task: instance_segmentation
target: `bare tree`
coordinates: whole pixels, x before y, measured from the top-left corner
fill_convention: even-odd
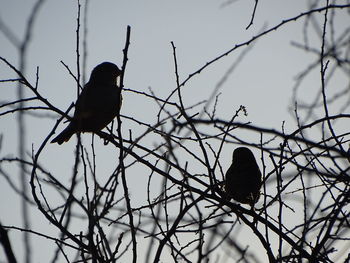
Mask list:
[[[47,113],[59,119],[38,149],[20,149],[17,157],[0,157],[0,174],[7,180],[8,186],[20,196],[23,204],[23,227],[1,223],[0,239],[8,262],[16,262],[16,254],[8,230],[25,232],[27,250],[25,257],[30,262],[30,235],[45,238],[56,248],[49,262],[129,262],[161,262],[169,258],[176,262],[267,262],[314,262],[350,262],[349,210],[350,188],[349,114],[344,113],[349,109],[349,84],[342,88],[332,86],[339,73],[349,81],[350,65],[349,55],[350,31],[348,26],[340,33],[336,19],[339,12],[350,12],[350,4],[333,2],[310,1],[308,10],[296,16],[288,18],[224,52],[181,80],[179,73],[182,64],[178,61],[176,43],[171,42],[175,81],[175,88],[165,97],[158,96],[151,88],[148,93],[130,89],[121,78],[122,92],[130,92],[145,100],[154,102],[158,109],[155,123],[149,123],[122,114],[115,119],[116,124],[94,135],[90,145],[82,143],[79,134],[75,150],[75,163],[68,182],[58,174],[53,173],[43,160],[44,152],[58,127],[69,115],[73,105],[67,110],[59,109],[38,90],[39,69],[34,84],[26,76],[24,64],[26,54],[25,49],[34,23],[28,23],[27,37],[19,50],[22,60],[17,67],[8,58],[1,56],[0,61],[16,74],[16,78],[1,77],[2,85],[18,84],[19,96],[16,100],[2,101],[0,118],[15,113],[19,120],[20,147],[24,146],[25,130],[23,117],[27,114],[39,118]],[[208,100],[186,105],[184,87],[191,90],[191,80],[200,74],[206,74],[207,70],[228,55],[242,49],[277,30],[283,30],[286,25],[300,20],[304,20],[304,43],[292,43],[303,52],[315,54],[316,59],[298,75],[290,107],[297,124],[292,132],[277,128],[263,127],[240,121],[240,116],[247,114],[245,105],[233,110],[230,118],[224,119],[215,113],[220,104],[219,83]],[[263,178],[260,200],[253,209],[228,199],[224,189],[224,176],[229,165],[221,162],[224,145],[235,147],[243,145],[260,153],[259,160]],[[127,175],[141,169],[147,176],[147,195],[142,205],[134,206]],[[97,138],[101,138],[108,147],[118,150],[118,155],[111,158],[115,165],[113,173],[101,175],[95,150]],[[27,207],[36,211],[58,230],[57,236],[30,229]],[[310,72],[319,71],[319,90],[310,101],[302,96],[302,85]],[[76,81],[78,94],[81,86],[80,65],[81,6],[78,1],[76,36],[77,76],[65,65]],[[126,74],[133,29],[128,27],[126,31],[122,71]],[[18,165],[23,184],[30,177],[30,184],[24,184],[18,189],[5,164]],[[308,38],[309,29],[318,32],[320,41],[319,46],[312,46]],[[128,130],[126,123],[138,124],[144,130],[140,135]],[[261,3],[256,0],[247,27],[252,25]],[[253,246],[241,242],[242,235],[247,235],[259,245]],[[147,252],[144,258],[140,257],[140,242],[147,242]],[[249,141],[236,130],[255,135],[258,141]],[[29,20],[33,21],[42,1],[38,1]],[[234,66],[245,58],[243,53],[224,76],[231,74]],[[9,39],[13,38],[2,22],[1,29]],[[146,138],[153,138],[153,146],[146,143]],[[31,153],[31,160],[25,157],[25,150]],[[338,114],[331,114],[330,107],[337,109]],[[21,91],[25,89],[30,92],[24,97]],[[83,55],[83,66],[88,56]],[[31,193],[25,190],[30,185]]]

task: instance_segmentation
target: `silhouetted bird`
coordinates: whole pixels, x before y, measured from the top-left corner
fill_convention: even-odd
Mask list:
[[[232,159],[232,163],[230,167],[226,173],[225,184],[225,191],[229,197],[241,203],[251,205],[252,208],[258,200],[260,196],[261,180],[261,173],[254,156],[252,152],[248,148],[244,147],[240,147],[234,150]]]
[[[74,133],[85,132],[98,132],[109,124],[119,112],[121,104],[121,89],[117,85],[117,77],[121,76],[122,72],[115,64],[108,62],[103,62],[95,67],[92,72],[89,80],[84,87],[76,102],[74,115],[68,126],[56,137],[50,142],[61,144],[68,141]]]

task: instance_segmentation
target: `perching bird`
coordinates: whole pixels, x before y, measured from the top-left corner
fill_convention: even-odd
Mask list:
[[[109,124],[119,112],[121,104],[121,88],[117,86],[117,77],[121,76],[122,72],[115,64],[108,62],[103,62],[95,67],[92,72],[89,80],[84,87],[76,102],[74,115],[68,126],[56,137],[50,142],[61,144],[68,141],[74,133],[87,132],[98,132]]]
[[[240,147],[234,150],[232,159],[232,163],[225,176],[225,191],[228,196],[239,202],[245,204],[249,204],[252,208],[258,200],[260,196],[261,180],[261,173],[254,156],[252,152],[248,148],[244,147]]]

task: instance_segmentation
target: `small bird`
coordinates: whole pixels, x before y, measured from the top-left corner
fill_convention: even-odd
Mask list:
[[[244,147],[239,147],[234,150],[232,159],[232,163],[225,175],[225,191],[230,200],[232,198],[237,201],[244,204],[249,204],[253,208],[255,203],[257,202],[260,196],[260,190],[262,182],[261,179],[261,173],[254,156],[252,152],[248,148]]]
[[[98,132],[109,124],[119,112],[122,98],[121,95],[121,89],[117,84],[117,78],[121,76],[122,72],[115,64],[108,62],[103,62],[95,67],[92,72],[89,80],[84,87],[76,102],[74,115],[69,124],[60,134],[51,141],[51,143],[57,143],[61,145],[63,142],[67,142],[73,134],[83,132]]]

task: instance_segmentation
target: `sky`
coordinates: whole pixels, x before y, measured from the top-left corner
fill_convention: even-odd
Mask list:
[[[159,0],[143,1],[91,1],[88,6],[87,27],[87,58],[85,75],[89,75],[93,67],[104,61],[111,61],[121,67],[127,26],[131,26],[131,37],[125,81],[125,88],[145,92],[151,90],[163,99],[176,87],[172,43],[176,45],[180,82],[211,60],[229,50],[237,44],[247,41],[257,34],[278,24],[284,19],[296,16],[307,9],[307,1],[285,0],[259,1],[253,25],[247,30],[255,1],[220,1],[199,0],[163,1]],[[241,47],[208,67],[200,74],[192,78],[183,88],[185,105],[191,105],[208,98],[213,90],[242,53],[247,52],[242,60],[221,86],[217,116],[228,120],[241,104],[246,107],[249,116],[240,116],[239,122],[249,121],[258,126],[280,130],[283,123],[290,133],[296,126],[290,106],[295,104],[291,99],[296,76],[318,57],[291,46],[293,42],[303,43],[302,30],[304,19],[283,26],[258,40],[251,45]],[[76,45],[77,1],[57,1],[44,2],[35,21],[32,37],[28,50],[26,77],[35,84],[37,66],[40,73],[38,89],[51,102],[63,111],[76,99],[76,83],[61,63],[65,63],[76,74]],[[0,0],[0,19],[18,38],[22,40],[29,13],[35,1]],[[54,174],[60,174],[68,180],[73,162],[75,139],[61,146],[48,145],[41,159]],[[153,124],[156,122],[157,105],[149,99],[130,92],[124,92],[121,114]],[[31,149],[37,149],[56,123],[57,115],[53,118],[27,118],[28,134],[26,148],[29,156]],[[17,129],[13,116],[9,115],[1,119],[0,131],[3,135],[1,156],[15,156],[17,152]],[[144,200],[144,184],[148,178],[137,170],[129,178],[134,205]],[[117,150],[100,142],[97,150],[101,173],[112,171],[115,164],[111,164],[108,156],[117,156]],[[0,32],[0,55],[18,66],[18,54],[12,43]],[[304,83],[301,99],[307,101],[319,87],[319,73],[315,72]],[[5,224],[20,224],[18,207],[4,208],[4,201],[0,206],[7,211],[0,219]],[[1,85],[1,101],[8,101],[15,98],[15,85]],[[16,196],[2,181],[0,185],[1,196],[13,204]],[[125,120],[125,134],[131,128],[135,137],[145,131]],[[0,78],[7,78],[13,75],[4,64],[0,64]],[[47,223],[39,214],[33,213],[34,228]],[[232,148],[227,147],[221,163],[230,163]],[[320,41],[313,30],[309,33],[312,45],[319,47]],[[350,21],[349,15],[344,12],[339,19],[339,24],[348,25]],[[36,262],[45,262],[46,254],[35,253]],[[248,139],[258,143],[260,138],[255,134],[246,134]],[[84,135],[82,139],[89,143],[92,135]],[[345,80],[340,78],[339,87],[345,87]],[[150,145],[155,143],[151,137],[144,142]],[[61,123],[58,132],[66,126]],[[85,21],[81,16],[82,30]],[[45,247],[45,240],[38,240]],[[85,4],[81,1],[83,14]],[[52,227],[48,226],[48,231],[54,231]]]

